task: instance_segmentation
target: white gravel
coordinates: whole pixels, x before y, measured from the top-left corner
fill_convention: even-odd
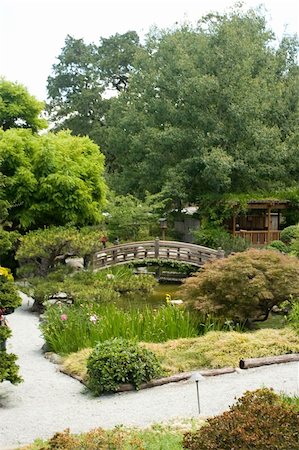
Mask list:
[[[141,391],[109,395],[93,398],[79,382],[57,371],[57,367],[43,357],[41,349],[43,342],[38,326],[38,316],[29,312],[28,298],[24,297],[23,306],[7,317],[9,324],[13,331],[13,336],[8,342],[8,351],[18,354],[21,375],[24,379],[24,383],[14,386],[7,382],[0,383],[0,450],[10,449],[32,442],[36,437],[47,438],[68,427],[73,433],[82,432],[97,427],[112,427],[119,424],[135,426],[145,426],[155,422],[163,421],[178,417],[198,417],[195,382],[184,382],[174,383]],[[240,397],[246,391],[266,386],[272,387],[278,392],[283,391],[289,393],[298,394],[298,363],[286,363],[242,371],[230,374],[207,378],[199,382],[202,416],[209,416],[218,414],[228,409],[236,397]]]

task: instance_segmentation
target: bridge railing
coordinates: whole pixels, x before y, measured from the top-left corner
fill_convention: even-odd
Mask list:
[[[216,250],[201,246],[184,242],[170,241],[165,241],[157,239],[149,241],[142,241],[122,244],[115,246],[106,248],[94,254],[93,265],[94,270],[98,270],[107,267],[131,262],[135,260],[154,259],[161,259],[178,261],[183,262],[200,267],[207,261],[211,259],[220,258],[224,258],[224,252],[220,249]]]

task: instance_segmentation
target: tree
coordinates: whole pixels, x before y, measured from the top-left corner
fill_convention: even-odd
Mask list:
[[[51,119],[56,125],[56,129],[70,128],[74,134],[88,135],[101,145],[102,128],[105,124],[105,116],[112,101],[107,97],[111,96],[111,92],[116,93],[122,91],[127,87],[130,74],[133,69],[133,61],[134,55],[139,45],[138,35],[133,30],[122,35],[118,34],[105,39],[101,37],[99,46],[92,44],[85,44],[83,40],[67,36],[64,47],[58,58],[58,63],[53,65],[53,74],[48,77],[48,95],[50,100],[48,106]],[[110,95],[106,95],[108,90]]]
[[[224,318],[238,321],[259,320],[266,320],[274,305],[279,305],[291,297],[298,298],[299,292],[299,262],[297,258],[284,255],[276,251],[270,250],[263,250],[251,249],[244,252],[231,255],[227,258],[206,263],[202,271],[187,279],[182,288],[182,296],[193,304],[195,308],[205,313],[211,313]]]
[[[107,211],[106,222],[110,238],[114,239],[118,238],[125,241],[133,241],[145,239],[152,235],[152,231],[156,229],[157,230],[158,219],[161,215],[161,211],[165,209],[165,202],[161,200],[160,195],[147,195],[144,201],[142,201],[132,195],[118,196],[110,192],[109,197],[109,201],[107,207]],[[154,236],[158,235],[156,230]]]
[[[77,225],[87,225],[100,222],[101,218],[100,211],[105,202],[106,185],[103,177],[104,165],[104,157],[100,152],[97,146],[86,137],[72,137],[69,132],[61,132],[57,134],[33,135],[31,130],[10,129],[6,131],[0,130],[0,171],[2,175],[2,183],[4,187],[1,191],[0,198],[7,206],[8,215],[6,220],[11,223],[11,229],[18,229],[22,231],[43,226],[72,224]]]
[[[285,37],[276,49],[273,44],[274,34],[267,29],[264,17],[257,12],[237,10],[230,14],[206,16],[197,27],[185,26],[169,31],[150,34],[143,50],[138,52],[134,64],[139,69],[132,73],[128,88],[114,100],[106,117],[105,139],[103,143],[113,186],[117,193],[131,193],[138,196],[144,196],[146,190],[152,193],[167,189],[167,194],[173,192],[177,203],[181,201],[195,202],[205,194],[278,190],[297,183],[299,164],[296,151],[298,143],[298,107],[299,103],[298,68],[296,57],[297,39]]]
[[[21,304],[21,300],[14,285],[13,278],[9,270],[3,267],[0,267],[0,382],[7,380],[14,384],[16,384],[22,381],[18,374],[18,367],[15,362],[17,358],[14,354],[7,354],[6,349],[5,342],[7,338],[11,336],[11,333],[9,329],[5,324],[4,319],[4,314],[7,314],[11,312]]]
[[[20,264],[22,274],[43,277],[55,269],[58,263],[64,263],[66,258],[72,256],[82,257],[84,260],[84,266],[87,268],[92,259],[93,254],[100,250],[102,245],[100,241],[101,231],[98,229],[90,227],[84,227],[79,230],[74,227],[53,227],[31,231],[21,237],[19,247],[16,253],[16,258]]]
[[[43,102],[36,101],[35,97],[30,95],[25,87],[19,84],[7,81],[3,78],[0,78],[0,128],[2,127],[4,131],[10,128],[29,128],[35,132],[47,127],[47,121],[39,117],[44,107]]]

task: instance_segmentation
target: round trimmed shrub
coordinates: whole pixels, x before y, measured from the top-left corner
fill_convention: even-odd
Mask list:
[[[163,373],[157,358],[154,353],[138,345],[136,342],[120,338],[115,338],[97,344],[88,359],[87,364],[88,386],[96,395],[105,392],[115,392],[121,384],[130,383],[138,390],[141,384],[159,376]]]

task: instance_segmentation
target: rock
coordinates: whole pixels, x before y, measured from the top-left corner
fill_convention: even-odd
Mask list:
[[[47,359],[51,362],[55,364],[62,364],[63,358],[59,355],[55,353],[51,352],[46,352],[44,356],[45,356],[46,360]]]
[[[167,303],[174,305],[182,305],[183,303],[184,302],[180,299],[176,299],[178,300],[171,300]]]
[[[81,270],[84,269],[84,262],[83,258],[69,258],[65,259],[66,266],[67,265],[77,270]]]

